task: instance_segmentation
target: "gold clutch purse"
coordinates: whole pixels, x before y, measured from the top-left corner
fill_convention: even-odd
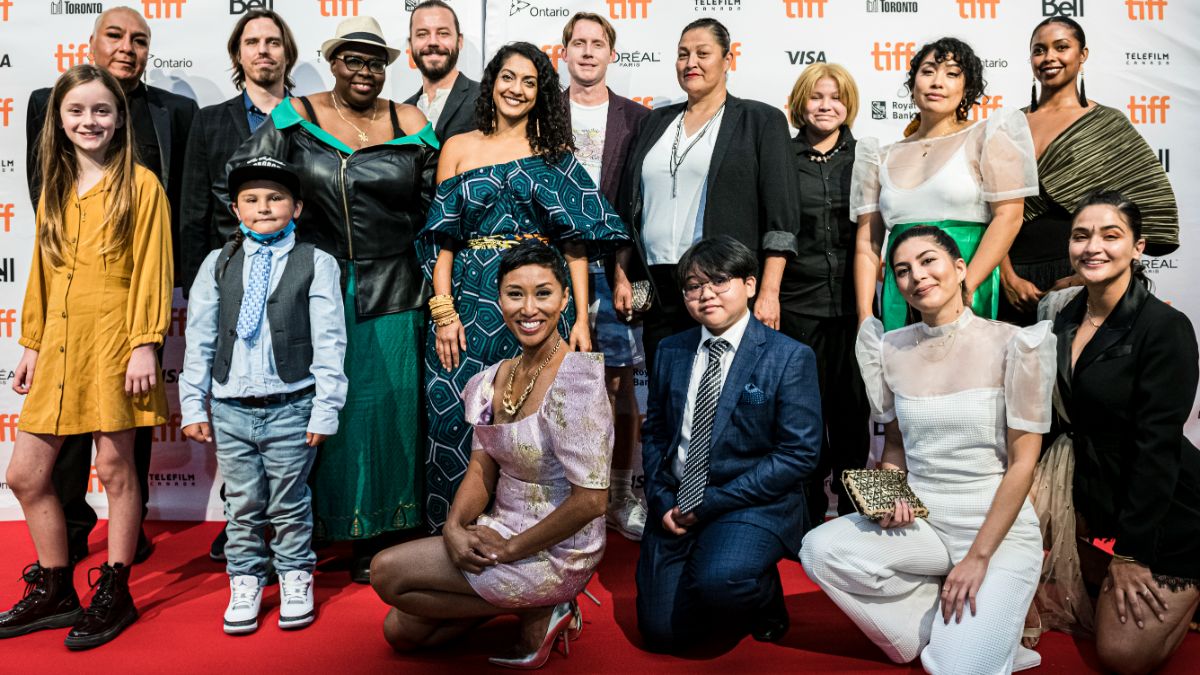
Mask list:
[[[842,482],[856,510],[864,516],[874,521],[878,521],[884,516],[892,513],[896,499],[905,499],[912,509],[914,516],[927,519],[929,511],[911,489],[906,480],[906,472],[893,469],[854,469],[843,471]]]

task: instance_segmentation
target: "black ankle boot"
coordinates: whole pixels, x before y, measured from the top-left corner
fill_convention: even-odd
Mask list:
[[[78,650],[93,648],[109,642],[138,618],[138,612],[133,602],[128,585],[130,568],[120,562],[111,566],[106,563],[89,571],[89,582],[93,572],[99,572],[99,577],[92,585],[94,592],[90,606],[84,610],[81,618],[77,621],[65,640],[65,644],[69,649]]]
[[[25,568],[22,578],[27,585],[22,599],[9,611],[0,613],[0,638],[9,638],[44,629],[70,627],[81,616],[82,610],[72,582],[73,567],[45,568],[35,562]]]

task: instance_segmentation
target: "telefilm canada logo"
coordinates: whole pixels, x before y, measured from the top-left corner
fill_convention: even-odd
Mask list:
[[[1128,66],[1169,66],[1171,63],[1170,52],[1148,51],[1124,51],[1125,64]]]
[[[694,7],[694,11],[699,12],[720,12],[741,11],[743,4],[743,0],[693,0]],[[826,0],[815,0],[823,2]]]
[[[881,0],[866,0],[866,11],[870,13],[915,13],[919,12],[919,3],[915,0],[903,1]]]
[[[55,0],[49,3],[49,10],[51,15],[78,15],[99,14],[104,11],[103,3],[97,2],[73,2],[69,0]]]

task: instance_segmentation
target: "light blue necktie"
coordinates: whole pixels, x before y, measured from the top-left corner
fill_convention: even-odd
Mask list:
[[[271,250],[269,246],[261,246],[253,256],[248,282],[245,288],[236,329],[239,337],[248,341],[252,341],[258,333],[269,287],[272,262]]]

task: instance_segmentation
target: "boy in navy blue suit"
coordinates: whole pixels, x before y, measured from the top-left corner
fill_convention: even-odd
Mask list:
[[[649,514],[637,570],[639,628],[648,649],[671,652],[693,645],[719,627],[751,632],[760,641],[778,641],[786,632],[789,622],[776,565],[786,555],[794,555],[809,526],[803,484],[817,465],[822,424],[816,366],[812,349],[761,324],[749,311],[748,302],[755,295],[757,259],[747,247],[726,236],[696,242],[680,259],[679,272],[685,304],[700,326],[661,341],[652,375],[642,441]]]

